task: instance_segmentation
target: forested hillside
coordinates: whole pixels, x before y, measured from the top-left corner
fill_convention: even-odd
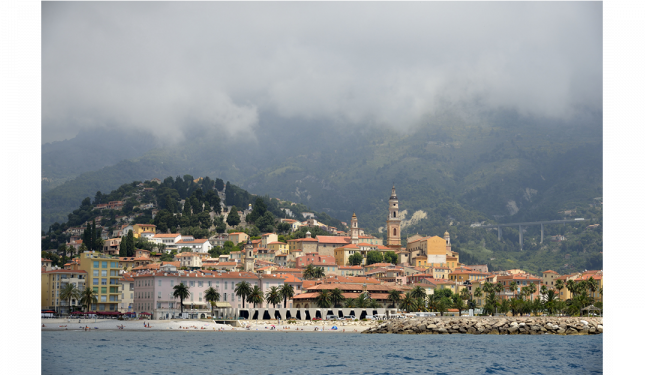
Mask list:
[[[602,115],[565,123],[498,112],[474,119],[447,112],[434,116],[422,125],[401,131],[375,126],[346,127],[310,120],[285,120],[275,116],[263,115],[253,134],[236,136],[193,129],[185,138],[191,140],[176,146],[152,149],[143,156],[92,172],[87,172],[43,195],[42,226],[46,228],[55,221],[64,219],[83,197],[92,195],[98,190],[111,190],[128,181],[170,175],[219,176],[252,193],[298,202],[346,222],[354,211],[358,215],[360,226],[377,235],[386,222],[387,202],[392,184],[396,185],[402,211],[406,211],[403,236],[414,233],[440,235],[446,230],[454,231],[456,244],[476,259],[484,261],[487,250],[519,252],[517,237],[512,229],[498,248],[496,236],[481,229],[470,229],[470,224],[562,219],[566,210],[578,209],[578,214],[602,223],[602,210],[594,209],[584,215],[580,214],[602,196]],[[588,268],[589,251],[602,252],[602,236],[574,246],[557,242],[558,247],[580,248],[581,258],[576,260],[572,253],[558,264],[574,264],[580,268]],[[565,225],[546,229],[552,235],[562,228],[576,239],[582,229]],[[524,263],[545,264],[527,247]],[[488,256],[493,266],[502,257]],[[535,228],[529,227],[526,236],[528,242]],[[519,255],[507,258],[519,263]],[[486,246],[477,249],[483,239]]]

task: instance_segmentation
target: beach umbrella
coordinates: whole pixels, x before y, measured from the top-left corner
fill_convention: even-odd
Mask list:
[[[337,326],[334,326],[330,329],[335,330],[339,329],[338,328]]]

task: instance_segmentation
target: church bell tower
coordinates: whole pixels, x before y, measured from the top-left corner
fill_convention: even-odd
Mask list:
[[[351,243],[354,244],[358,244],[359,242],[359,232],[360,228],[358,227],[357,218],[356,214],[354,212],[353,215],[351,219],[351,226],[350,230],[351,236]]]
[[[387,223],[387,247],[401,247],[401,237],[400,228],[401,220],[399,216],[399,210],[398,199],[396,194],[395,187],[393,186],[391,195],[389,201],[389,213]]]
[[[254,263],[253,246],[249,238],[245,246],[244,268],[245,273],[246,272],[254,272]]]

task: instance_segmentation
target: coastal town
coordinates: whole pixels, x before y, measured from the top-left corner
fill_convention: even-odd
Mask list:
[[[355,213],[343,230],[322,224],[311,214],[303,221],[286,218],[276,219],[276,225],[287,223],[290,232],[307,230],[304,237],[279,241],[285,237],[272,231],[253,237],[244,232],[216,233],[207,239],[197,239],[193,236],[159,231],[155,224],[123,224],[103,241],[100,250],[86,250],[81,237],[82,227],[70,228],[69,246],[78,250],[62,267],[52,265],[51,259],[41,258],[41,311],[43,316],[87,316],[141,318],[156,320],[183,319],[318,320],[351,320],[384,319],[404,313],[427,313],[433,315],[565,315],[599,314],[602,310],[603,273],[600,269],[561,275],[549,269],[536,276],[517,268],[490,272],[486,264],[464,264],[451,248],[450,233],[409,236],[404,246],[401,239],[401,218],[396,190],[393,186],[388,201],[388,213],[384,239],[363,232]],[[152,250],[135,248],[130,256],[124,256],[129,237],[152,244]],[[96,205],[96,209],[118,209],[122,201]],[[232,246],[241,249],[213,256],[213,250]],[[241,217],[249,215],[253,210],[240,212]],[[312,236],[311,231],[328,234]]]

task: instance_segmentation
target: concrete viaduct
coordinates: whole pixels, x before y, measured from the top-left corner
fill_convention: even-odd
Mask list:
[[[523,248],[523,230],[522,232],[524,226],[539,225],[541,226],[541,238],[540,243],[543,243],[544,237],[544,224],[560,224],[572,222],[577,222],[586,221],[589,219],[579,218],[575,218],[577,219],[561,220],[541,221],[531,222],[513,223],[503,224],[483,225],[478,228],[497,228],[498,232],[498,240],[501,240],[501,227],[519,226],[519,238],[520,250],[524,249]]]

